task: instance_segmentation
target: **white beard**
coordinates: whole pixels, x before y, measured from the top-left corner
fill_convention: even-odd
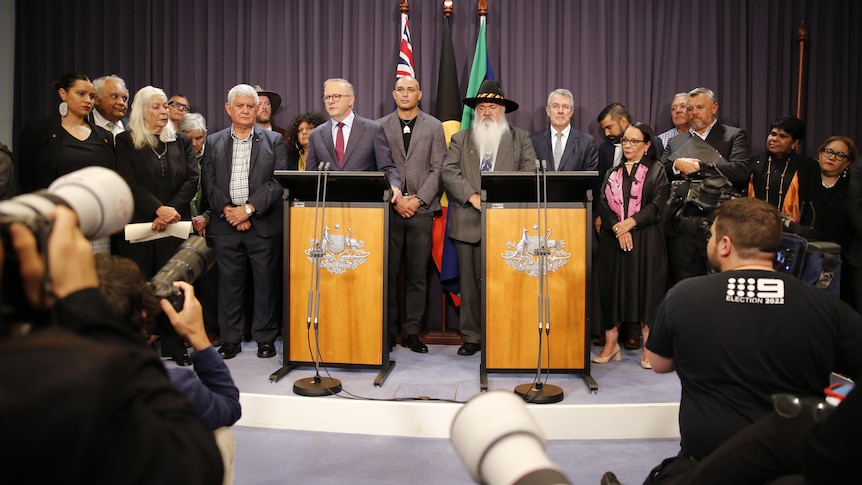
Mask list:
[[[490,154],[492,159],[496,157],[496,153],[502,137],[505,132],[510,128],[504,114],[501,115],[501,119],[496,122],[490,120],[480,121],[474,111],[474,119],[472,129],[472,134],[473,140],[479,151],[481,160],[485,154]]]

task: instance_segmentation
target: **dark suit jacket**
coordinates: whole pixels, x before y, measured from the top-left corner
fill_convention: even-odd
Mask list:
[[[249,177],[249,202],[254,206],[256,211],[251,218],[251,230],[263,237],[282,236],[283,220],[283,188],[273,175],[274,170],[286,170],[286,152],[283,137],[277,133],[254,126],[253,131],[252,148]],[[235,233],[236,229],[225,220],[222,210],[226,205],[232,205],[229,189],[231,173],[233,142],[230,134],[231,126],[207,137],[206,148],[201,168],[203,189],[213,213],[206,233],[214,235],[223,235]]]
[[[750,173],[749,161],[750,157],[750,148],[745,131],[739,128],[726,125],[716,122],[705,141],[714,148],[728,162],[728,166],[720,168],[721,172],[730,180],[739,191],[744,192]],[[670,139],[661,156],[661,160],[666,169],[669,180],[678,180],[682,178],[682,174],[675,174],[673,170],[673,162],[677,159],[670,156],[686,143],[692,135],[689,131]]]
[[[382,126],[376,122],[356,115],[350,130],[350,134],[345,150],[342,167],[338,166],[335,150],[335,145],[332,135],[332,121],[324,123],[313,130],[309,137],[309,145],[306,158],[306,171],[316,171],[320,162],[330,162],[329,171],[381,171],[385,173],[390,185],[402,189],[400,176],[392,158],[392,154]]]
[[[473,194],[481,193],[481,177],[479,152],[472,138],[472,128],[453,134],[443,163],[442,178],[449,202],[449,224],[447,233],[449,237],[467,243],[478,243],[482,234],[480,213],[467,201]],[[534,171],[536,155],[527,132],[513,127],[503,135],[499,145],[494,167],[494,171]]]
[[[61,125],[62,118],[58,115],[50,118],[28,123],[22,131],[17,150],[17,155],[15,159],[20,186],[23,192],[29,192],[40,189],[47,188],[56,178],[67,173],[68,169],[64,170],[62,157],[60,156],[61,138],[64,129]],[[91,127],[98,138],[102,139],[104,148],[103,157],[93,161],[93,165],[102,166],[116,170],[113,135],[105,130],[90,123]]]
[[[158,207],[163,205],[175,208],[183,220],[189,220],[191,216],[190,202],[197,190],[199,170],[190,138],[183,133],[179,133],[176,142],[167,143],[166,161],[169,173],[170,195],[167,199],[158,195],[158,172],[160,168],[156,155],[150,148],[134,149],[131,132],[127,131],[117,136],[117,155],[118,171],[126,181],[132,192],[134,199],[134,211],[132,222],[152,222],[155,218]]]
[[[440,210],[441,176],[441,169],[446,150],[445,134],[441,122],[432,116],[420,111],[415,122],[411,136],[409,149],[405,152],[402,128],[397,111],[377,120],[382,125],[392,153],[393,160],[398,170],[405,189],[426,203],[419,210],[420,214]]]
[[[58,324],[36,328],[26,336],[0,339],[0,395],[4,396],[0,424],[6,444],[0,446],[4,462],[16,464],[4,472],[4,483],[222,483],[222,461],[212,433],[185,398],[172,386],[158,357],[119,315],[115,315],[96,287],[76,292],[58,301],[54,308]],[[43,466],[46,456],[51,456],[52,466]],[[97,466],[83,465],[97,461]]]
[[[559,167],[553,167],[553,171],[588,171],[597,170],[598,164],[598,152],[593,137],[575,129],[571,128],[561,159]],[[531,140],[538,159],[548,161],[549,169],[553,164],[553,148],[551,132],[550,128],[532,135]]]

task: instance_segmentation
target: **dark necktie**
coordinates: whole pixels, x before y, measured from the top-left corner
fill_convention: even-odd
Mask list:
[[[338,123],[338,129],[336,139],[335,149],[339,168],[342,168],[344,153],[345,145],[343,133],[342,129],[344,125],[343,121]]]

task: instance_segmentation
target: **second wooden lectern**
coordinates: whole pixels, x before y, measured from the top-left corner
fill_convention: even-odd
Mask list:
[[[539,321],[550,325],[543,346],[543,367],[557,373],[581,373],[592,390],[596,388],[595,381],[590,377],[589,342],[589,281],[592,238],[590,232],[592,225],[591,192],[597,176],[597,172],[550,172],[540,179],[538,189],[536,173],[510,172],[487,172],[482,174],[482,219],[483,235],[481,247],[485,278],[481,285],[484,296],[482,312],[484,343],[480,372],[482,391],[487,389],[487,371],[526,372],[537,368]],[[539,274],[541,270],[537,249],[544,246],[547,250],[545,276],[548,280],[549,319],[538,316]],[[537,190],[542,196],[540,205]]]

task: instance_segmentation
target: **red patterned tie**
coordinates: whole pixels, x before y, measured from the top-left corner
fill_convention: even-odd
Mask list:
[[[344,151],[344,138],[342,129],[344,125],[344,122],[339,122],[337,126],[338,126],[338,130],[336,140],[335,149],[339,168],[342,168],[343,163]]]

